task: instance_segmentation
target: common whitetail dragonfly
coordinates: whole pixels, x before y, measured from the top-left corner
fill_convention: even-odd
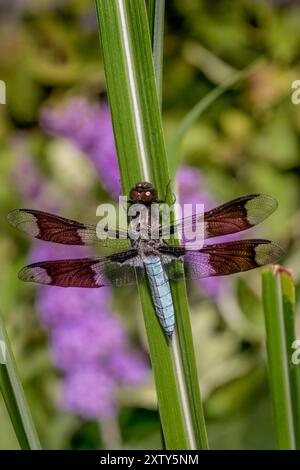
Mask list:
[[[182,260],[186,269],[184,276],[196,279],[214,276],[222,276],[245,271],[277,261],[283,254],[282,249],[274,242],[262,239],[247,239],[214,244],[206,244],[200,248],[188,247],[183,244],[175,246],[167,243],[164,239],[164,227],[160,225],[156,239],[151,239],[142,235],[129,242],[127,234],[117,229],[115,239],[108,237],[99,239],[95,225],[82,223],[45,212],[28,209],[17,209],[8,214],[8,220],[15,227],[38,239],[66,245],[87,245],[97,243],[101,246],[113,249],[114,253],[106,257],[74,259],[37,262],[23,268],[18,275],[21,280],[56,286],[67,287],[97,288],[109,285],[127,285],[136,283],[136,276],[147,275],[157,316],[167,336],[171,339],[175,325],[175,318],[169,281],[183,276],[182,271],[178,269],[178,261]],[[208,211],[201,215],[197,214],[174,222],[169,228],[171,234],[175,234],[179,227],[192,225],[201,218],[204,229],[204,239],[231,234],[246,230],[260,223],[276,209],[278,203],[271,197],[260,193],[241,197]],[[158,202],[157,193],[154,187],[148,182],[139,182],[130,192],[130,204],[138,203],[146,207],[150,218],[150,205]],[[150,226],[147,220],[143,223]]]

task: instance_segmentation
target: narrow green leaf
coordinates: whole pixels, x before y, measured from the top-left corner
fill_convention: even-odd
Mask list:
[[[29,408],[25,397],[10,344],[9,340],[1,314],[0,315],[0,388],[11,420],[18,440],[22,450],[37,450],[41,448],[36,430],[34,426]]]
[[[108,92],[113,121],[121,177],[124,194],[128,194],[130,188],[139,180],[150,180],[158,190],[159,198],[163,198],[169,179],[169,174],[163,135],[155,78],[146,8],[144,0],[96,0],[103,57],[105,68]],[[168,449],[208,448],[204,425],[199,431],[199,424],[204,422],[190,328],[185,286],[182,280],[172,287],[178,334],[170,343],[166,338],[157,319],[147,281],[139,282],[139,290],[148,338],[153,369],[155,379],[164,438]],[[185,343],[189,346],[186,357],[182,356],[183,351],[181,345]],[[186,326],[185,332],[179,332],[182,324]],[[168,203],[172,203],[171,193],[168,197]],[[188,339],[182,339],[184,335],[191,335]]]
[[[289,367],[289,375],[291,395],[294,425],[295,441],[297,450],[300,450],[300,366],[297,360],[294,360],[295,346],[296,335],[295,328],[295,289],[292,274],[288,269],[280,272],[284,319],[286,338],[287,355]]]
[[[285,320],[286,314],[291,315],[291,287],[284,278],[284,284],[285,300],[283,299],[282,279],[283,268],[277,266],[264,268],[262,276],[263,286],[263,300],[265,315],[269,372],[274,414],[275,419],[278,443],[280,449],[296,449],[295,431],[293,415],[293,410],[292,389],[290,379],[290,349],[289,342],[291,338],[291,320]],[[287,325],[289,332],[285,329]]]
[[[167,145],[168,154],[171,177],[174,178],[179,164],[180,154],[180,147],[185,136],[188,131],[195,123],[206,109],[210,106],[222,95],[240,81],[243,80],[249,76],[265,63],[263,60],[259,60],[242,70],[234,74],[223,83],[215,88],[203,98],[189,111],[176,128],[170,141]]]
[[[162,88],[163,66],[163,47],[164,25],[165,0],[149,0],[148,5],[148,14],[150,34],[153,54],[153,58],[155,75],[157,88],[158,99],[161,107],[162,97]]]

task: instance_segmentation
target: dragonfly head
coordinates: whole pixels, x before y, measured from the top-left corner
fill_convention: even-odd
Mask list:
[[[147,182],[139,182],[131,189],[130,194],[130,200],[135,203],[137,202],[144,203],[151,203],[156,201],[157,199],[157,192],[156,190],[151,183]]]

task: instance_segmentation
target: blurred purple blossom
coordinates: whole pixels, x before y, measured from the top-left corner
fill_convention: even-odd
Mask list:
[[[37,306],[41,320],[50,329],[51,345],[52,353],[55,365],[64,373],[63,397],[61,406],[68,411],[72,411],[86,418],[105,418],[117,408],[113,402],[116,390],[119,384],[123,383],[134,386],[140,385],[148,376],[149,370],[146,360],[134,352],[129,352],[129,338],[124,328],[112,311],[112,291],[110,287],[98,289],[63,288],[51,286],[44,286],[38,291]],[[62,257],[62,251],[58,256],[54,254],[59,245],[51,244],[44,244],[48,247],[44,252],[41,246],[31,254],[31,259],[58,259]],[[94,380],[100,390],[91,392],[92,403],[86,405],[85,400],[85,384],[79,386],[80,379]],[[82,247],[67,247],[75,258]],[[108,375],[110,377],[109,388],[110,392],[106,396]],[[89,371],[86,375],[83,369]]]
[[[125,329],[113,313],[111,308],[112,294],[111,288],[91,289],[49,287],[47,286],[40,289],[37,303],[40,316],[43,322],[50,328],[51,346],[54,363],[64,374],[63,397],[61,403],[62,408],[88,418],[100,419],[105,418],[116,410],[114,399],[118,385],[122,383],[134,386],[139,385],[145,381],[149,373],[149,368],[145,358],[135,352],[129,352],[129,339]],[[85,390],[89,388],[87,384],[79,382],[85,380],[89,383],[94,382],[99,389],[89,392],[91,403],[87,404]]]
[[[51,346],[54,362],[64,374],[63,395],[60,406],[67,411],[71,411],[84,417],[98,419],[105,418],[116,410],[116,404],[114,400],[118,385],[123,383],[134,386],[140,385],[148,378],[149,368],[145,358],[135,352],[129,352],[129,338],[121,323],[113,313],[111,307],[112,295],[111,288],[91,289],[48,287],[42,287],[39,292],[37,305],[41,319],[50,328]],[[86,391],[92,383],[99,389],[88,392],[90,403],[86,403],[87,397]]]
[[[126,345],[126,336],[120,322],[110,314],[100,310],[98,312],[96,306],[94,310],[86,311],[81,317],[62,324],[53,331],[51,342],[55,364],[62,370],[67,372],[89,363],[101,363],[105,365],[105,361],[116,350],[121,350],[122,352]],[[119,365],[121,370],[122,364]]]
[[[73,98],[60,107],[47,107],[43,109],[40,118],[41,127],[47,132],[52,135],[67,138],[84,153],[86,154],[96,169],[103,185],[115,198],[120,195],[121,188],[116,150],[110,113],[107,105],[92,104],[83,98]]]
[[[180,202],[183,204],[192,204],[194,207],[197,204],[203,204],[205,211],[213,208],[215,204],[210,194],[202,188],[204,184],[203,178],[199,170],[196,168],[191,167],[182,165],[179,169],[177,174],[177,178],[179,194]],[[195,207],[192,208],[195,210]]]
[[[74,412],[88,419],[104,419],[112,416],[117,412],[115,399],[116,389],[115,381],[97,364],[91,364],[74,370],[66,376],[62,386],[61,408],[67,411]]]
[[[148,376],[148,370],[145,366],[145,360],[140,354],[122,350],[116,348],[108,358],[107,369],[110,371],[111,375],[121,382],[125,384],[134,386],[144,382]]]
[[[29,259],[31,263],[43,260],[51,260],[69,258],[77,258],[84,257],[93,256],[93,253],[88,247],[84,246],[61,245],[56,243],[49,242],[45,242],[41,240],[35,240],[34,244],[31,249]]]
[[[49,187],[46,181],[40,172],[36,163],[29,150],[29,146],[24,135],[20,132],[13,135],[11,139],[10,144],[13,153],[13,157],[15,161],[12,179],[18,190],[22,199],[26,204],[30,204],[32,208],[45,207],[50,211],[56,211],[60,209],[61,205],[50,193]]]
[[[112,297],[111,288],[91,289],[72,288],[66,289],[52,286],[54,287],[42,287],[39,291],[37,302],[40,318],[47,327],[54,329],[74,322],[78,322],[81,318],[86,318],[90,312],[99,312],[99,315],[109,311]],[[103,319],[99,316],[99,322]]]

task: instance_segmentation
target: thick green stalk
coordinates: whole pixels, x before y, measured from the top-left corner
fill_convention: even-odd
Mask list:
[[[99,21],[101,42],[111,111],[112,115],[123,190],[126,195],[136,182],[144,179],[149,180],[156,186],[160,198],[163,198],[169,179],[169,175],[156,87],[149,30],[144,0],[96,0]],[[192,360],[182,377],[178,376],[176,366],[179,359],[183,363],[188,359],[182,357],[182,350],[176,349],[181,357],[174,357],[174,353],[159,324],[154,308],[147,280],[142,280],[139,284],[139,291],[143,310],[158,398],[161,421],[167,448],[174,449],[207,448],[205,428],[199,428],[198,423],[203,423],[203,418],[193,414],[202,411],[198,383],[195,379],[186,384],[186,374],[188,370],[197,378],[194,360]],[[182,337],[184,333],[179,331],[183,322],[189,325],[189,315],[186,299],[184,283],[180,282],[172,288],[179,341],[183,342]],[[192,346],[191,335],[186,342]],[[172,195],[168,195],[168,203],[171,203]],[[190,326],[186,330],[186,334],[190,335]],[[186,408],[186,397],[189,402]],[[188,426],[192,422],[192,430]],[[196,386],[196,390],[190,390]]]
[[[296,416],[295,411],[297,406],[299,407],[299,385],[298,378],[295,377],[291,363],[292,355],[292,344],[295,333],[294,314],[294,300],[292,280],[289,276],[287,271],[278,266],[265,268],[262,275],[263,285],[263,298],[265,317],[270,385],[275,419],[278,443],[280,449],[290,450],[296,448],[297,437],[294,419]],[[298,409],[297,419],[299,419],[299,408]],[[300,374],[297,369],[296,374]]]
[[[9,340],[1,314],[0,315],[0,388],[21,449],[26,450],[37,450],[41,448],[37,433],[34,426],[30,411],[24,393],[19,376]]]

